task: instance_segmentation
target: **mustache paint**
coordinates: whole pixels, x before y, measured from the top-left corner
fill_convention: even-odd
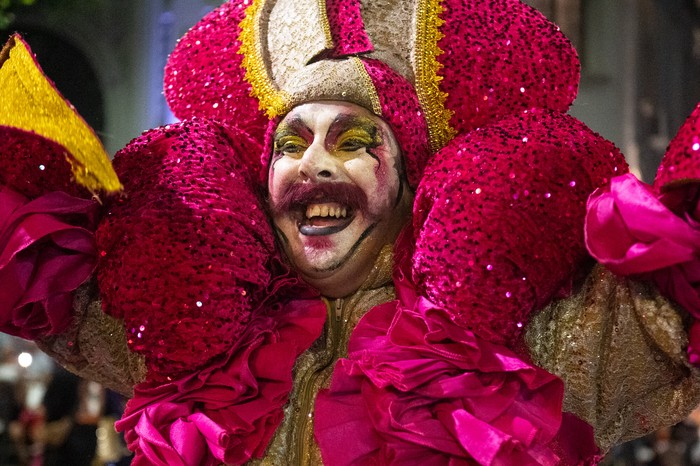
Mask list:
[[[358,187],[354,184],[338,182],[329,183],[316,183],[312,184],[298,183],[289,185],[280,198],[278,202],[271,206],[273,214],[281,214],[296,209],[302,209],[310,204],[317,203],[336,203],[347,207],[354,210],[361,210],[366,211],[368,202],[366,194]]]

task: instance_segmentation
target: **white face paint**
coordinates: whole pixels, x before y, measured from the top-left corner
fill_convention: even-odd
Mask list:
[[[353,104],[341,102],[315,102],[295,107],[282,121],[275,132],[274,147],[268,181],[273,221],[287,256],[305,280],[330,297],[340,297],[353,292],[363,283],[382,247],[394,241],[400,230],[409,218],[411,195],[400,175],[401,160],[398,145],[388,125],[365,109]]]

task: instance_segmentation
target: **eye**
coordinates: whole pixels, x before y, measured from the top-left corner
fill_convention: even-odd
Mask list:
[[[362,126],[347,128],[338,138],[335,144],[335,149],[336,151],[348,153],[357,151],[363,149],[367,150],[379,146],[381,141],[377,136],[377,131],[373,126],[368,129]]]
[[[337,147],[337,150],[348,152],[353,152],[365,148],[369,146],[370,142],[362,139],[356,138],[350,138],[340,142]]]
[[[296,136],[285,136],[275,141],[275,152],[279,154],[291,156],[295,156],[303,153],[307,149],[308,145],[304,139],[300,137]]]

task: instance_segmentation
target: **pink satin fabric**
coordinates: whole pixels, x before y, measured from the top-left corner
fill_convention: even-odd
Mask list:
[[[97,254],[94,237],[98,207],[95,201],[76,198],[61,192],[52,192],[32,200],[6,186],[0,186],[0,331],[28,339],[34,339],[64,331],[71,324],[73,299],[72,294],[93,272],[96,264]]]
[[[307,349],[320,334],[325,320],[326,306],[318,299],[292,301],[252,320],[245,333],[232,347],[229,353],[211,363],[201,370],[169,383],[148,382],[136,386],[134,397],[129,403],[122,419],[116,423],[117,430],[124,433],[129,449],[135,453],[134,466],[176,466],[232,464],[238,465],[262,456],[283,415],[282,410],[292,386],[292,369],[297,356]]]
[[[585,228],[586,245],[594,258],[619,275],[635,275],[652,279],[661,293],[677,302],[696,318],[700,318],[700,243],[700,224],[692,216],[698,206],[691,206],[689,210],[679,216],[666,206],[662,200],[676,198],[671,196],[661,197],[656,195],[651,188],[638,180],[631,173],[612,179],[609,187],[600,189],[593,193],[589,200]],[[693,364],[700,364],[700,328],[695,322],[690,332],[689,357]]]
[[[338,361],[330,389],[319,392],[315,412],[315,433],[325,464],[340,465],[466,465],[475,463],[485,465],[553,465],[562,463],[552,443],[562,423],[563,381],[528,362],[506,348],[483,340],[452,322],[446,312],[423,298],[416,297],[411,286],[399,280],[397,292],[403,305],[393,302],[375,307],[360,321],[351,338],[348,359]],[[589,447],[585,454],[596,451],[591,435],[584,435],[576,440]]]

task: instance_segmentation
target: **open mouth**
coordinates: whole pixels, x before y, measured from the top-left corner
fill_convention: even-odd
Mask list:
[[[355,213],[352,208],[336,203],[321,203],[317,204],[310,204],[303,208],[302,207],[301,218],[298,222],[298,227],[301,234],[308,236],[321,236],[334,234],[343,230],[353,221]]]

